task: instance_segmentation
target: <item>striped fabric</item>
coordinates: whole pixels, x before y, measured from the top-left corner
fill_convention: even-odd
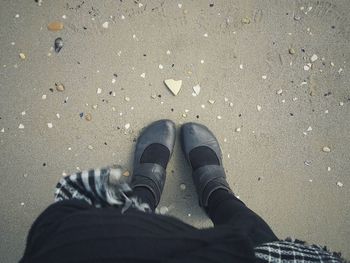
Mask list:
[[[277,241],[263,244],[255,248],[255,255],[259,262],[280,263],[286,262],[301,263],[311,263],[315,262],[322,263],[335,263],[346,262],[340,258],[340,253],[332,253],[328,252],[326,247],[322,248],[321,246],[315,245],[308,245],[303,241],[287,239],[286,241]]]
[[[128,171],[127,171],[120,166],[113,166],[101,169],[93,169],[86,171],[80,172],[61,178],[56,187],[54,195],[55,199],[55,202],[71,199],[76,199],[83,200],[95,207],[117,206],[122,208],[122,214],[129,208],[132,207],[144,212],[152,212],[148,204],[139,202],[135,197],[131,197],[132,191],[129,185],[131,178]]]

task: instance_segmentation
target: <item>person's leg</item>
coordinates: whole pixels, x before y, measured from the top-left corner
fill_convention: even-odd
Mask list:
[[[182,146],[185,155],[193,170],[192,177],[198,194],[200,206],[203,207],[213,222],[215,226],[224,225],[229,225],[238,230],[245,235],[247,235],[255,246],[262,243],[278,240],[278,239],[267,224],[255,213],[245,206],[245,204],[235,197],[226,179],[225,170],[223,169],[222,156],[219,144],[212,132],[206,127],[202,125],[194,123],[188,123],[182,126],[181,134]]]
[[[210,195],[208,205],[205,210],[208,215],[213,222],[215,226],[226,224],[228,224],[238,228],[242,230],[242,232],[246,233],[252,241],[255,246],[265,243],[279,240],[273,232],[267,223],[259,216],[251,210],[240,200],[231,193],[222,189],[220,189],[215,191]]]

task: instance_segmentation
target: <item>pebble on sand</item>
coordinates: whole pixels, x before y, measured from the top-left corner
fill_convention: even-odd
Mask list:
[[[103,28],[107,29],[109,26],[109,21],[108,23],[107,21],[103,23],[102,26]]]
[[[64,26],[62,22],[58,22],[57,21],[49,23],[47,27],[48,29],[48,30],[56,32],[57,31],[58,31],[62,30]]]
[[[244,24],[250,24],[251,20],[249,19],[251,18],[245,17],[241,19],[241,22]]]
[[[55,83],[56,89],[57,91],[62,92],[65,90],[65,86],[61,83]]]
[[[260,112],[262,110],[262,106],[258,105],[257,106],[257,110]]]
[[[20,53],[19,56],[23,61],[24,59],[25,61],[26,57],[24,53]]]
[[[92,120],[92,116],[91,113],[87,113],[85,116],[85,120],[87,121],[91,121]]]
[[[331,152],[331,150],[328,146],[324,146],[322,149],[323,152],[327,153]]]
[[[53,124],[51,123],[47,123],[48,128],[51,128],[49,129],[53,128]]]
[[[315,54],[313,54],[310,59],[311,62],[315,62],[318,58],[319,57]]]
[[[283,92],[282,88],[281,90],[280,88],[277,92],[276,90],[276,94],[281,95]]]
[[[19,129],[24,129],[24,125],[23,124],[19,124],[19,128],[18,126]]]
[[[288,52],[290,53],[288,54],[294,55],[295,54],[295,50],[293,48],[289,48]]]

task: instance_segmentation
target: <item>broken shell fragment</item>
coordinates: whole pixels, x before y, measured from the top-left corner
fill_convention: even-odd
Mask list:
[[[89,113],[88,112],[85,116],[85,120],[87,121],[91,121],[92,119],[92,115]]]
[[[58,37],[57,39],[56,37],[54,44],[54,48],[56,53],[59,53],[63,46],[63,42],[62,38]]]

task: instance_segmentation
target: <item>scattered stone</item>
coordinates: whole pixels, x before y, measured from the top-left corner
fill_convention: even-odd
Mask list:
[[[307,130],[308,131],[312,131],[312,127],[310,125]]]
[[[47,96],[45,94],[43,95],[42,96],[42,100],[46,100]]]
[[[229,105],[231,107],[233,107],[234,106],[233,102],[230,102]]]
[[[24,129],[24,125],[23,124],[19,124],[19,128],[18,126],[19,129]]]
[[[152,94],[151,97],[152,99],[156,99],[157,95],[156,94]]]
[[[85,116],[85,120],[87,121],[91,121],[92,119],[92,115],[89,113],[88,112]]]
[[[126,123],[128,124],[124,124],[126,125],[124,126],[127,131],[130,127],[130,123]]]
[[[101,94],[102,93],[102,89],[100,88],[97,89],[97,94]]]
[[[51,128],[49,129],[53,128],[53,124],[51,123],[47,123],[48,128]]]
[[[26,111],[22,111],[21,114],[22,116],[26,115]]]
[[[184,113],[183,112],[182,117],[186,118],[188,116],[186,115],[188,114]]]
[[[331,171],[331,167],[327,167],[327,171],[330,172]]]
[[[339,187],[343,187],[343,183],[339,181],[338,183],[337,181],[337,186]]]
[[[164,80],[165,85],[168,87],[168,88],[175,96],[180,92],[182,84],[182,80],[175,81],[174,79],[166,79],[168,80]]]
[[[163,69],[163,65],[161,64],[160,63],[158,67],[160,68],[158,69]]]
[[[282,89],[278,89],[280,90],[276,91],[276,94],[281,95],[282,95],[283,91]]]
[[[182,4],[180,2],[178,5],[179,8],[182,8]]]
[[[219,115],[218,114],[217,119],[221,120],[222,118],[223,117]]]
[[[197,85],[193,87],[193,91],[194,91],[196,95],[199,95],[201,88],[199,84],[197,84]]]
[[[315,54],[313,54],[310,59],[311,62],[315,62],[318,58],[319,57]]]
[[[57,91],[62,92],[65,90],[65,86],[61,83],[55,83],[56,89]]]
[[[241,132],[241,128],[239,127],[235,129],[235,132]]]
[[[130,98],[129,97],[125,97],[125,101],[129,102],[130,100]]]
[[[93,150],[94,149],[92,145],[88,145],[88,149]]]
[[[294,55],[296,53],[294,49],[293,48],[289,48],[289,51],[288,49],[289,54]]]
[[[182,183],[181,185],[180,183],[180,188],[181,190],[185,190],[186,189],[186,185]]]
[[[48,30],[56,32],[57,31],[58,31],[62,30],[64,26],[62,22],[52,22],[50,23],[49,23],[47,27],[48,29]]]
[[[60,115],[61,114],[57,113],[56,114],[57,119],[60,119]]]
[[[331,152],[331,149],[329,147],[325,146],[322,148],[322,151],[327,153]]]
[[[145,78],[146,74],[144,73],[143,72],[140,76],[140,77]]]
[[[311,161],[307,160],[305,162],[304,160],[304,164],[307,166],[310,166],[311,165]]]
[[[203,64],[204,64],[204,60],[201,60],[200,63]]]
[[[340,107],[341,106],[344,106],[344,102],[339,102]]]
[[[169,51],[168,49],[166,52],[167,55],[170,55],[171,53],[170,49]]]
[[[4,127],[3,129],[2,127],[1,132],[4,133],[5,131]]]
[[[108,23],[107,21],[103,23],[102,26],[103,28],[107,29],[109,26],[109,21]]]
[[[210,100],[212,99],[208,100],[208,101],[210,104],[214,104],[215,102],[215,100]]]
[[[57,37],[59,38],[56,38],[54,44],[54,48],[56,53],[59,53],[60,51],[63,47],[63,41],[61,37]]]
[[[257,110],[260,112],[262,110],[262,106],[258,105],[257,106]]]
[[[98,105],[92,105],[92,108],[96,110],[98,107]]]
[[[251,21],[249,17],[245,17],[241,19],[241,22],[244,24],[250,24]]]
[[[304,65],[304,70],[307,71],[311,68],[307,65]]]
[[[20,53],[19,56],[23,61],[24,59],[25,61],[26,57],[24,53]]]
[[[244,68],[242,63],[241,65],[240,63],[239,68],[242,69]]]
[[[266,80],[268,78],[266,77],[268,76],[264,75],[263,74],[262,79]]]
[[[208,33],[206,33],[202,36],[207,37],[208,37]]]
[[[130,172],[129,171],[125,171],[122,175],[126,177],[130,176]]]

